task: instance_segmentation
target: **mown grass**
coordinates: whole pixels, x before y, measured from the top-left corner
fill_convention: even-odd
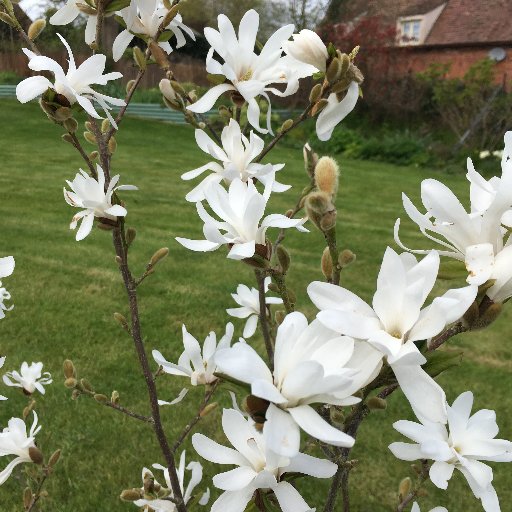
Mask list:
[[[60,128],[49,123],[35,104],[22,106],[13,101],[1,100],[0,173],[1,255],[13,254],[17,258],[15,275],[3,281],[12,294],[15,308],[0,324],[0,353],[8,355],[4,370],[18,367],[23,360],[42,360],[55,379],[44,398],[37,397],[37,408],[43,427],[38,439],[44,452],[62,447],[62,461],[46,487],[50,495],[42,509],[57,512],[123,511],[134,507],[118,500],[121,489],[140,485],[140,468],[162,460],[152,431],[145,425],[86,399],[72,400],[64,387],[61,366],[65,358],[73,359],[82,377],[88,378],[99,393],[120,392],[123,405],[142,413],[148,413],[145,387],[130,340],[111,317],[116,310],[127,315],[126,299],[114,260],[109,233],[98,230],[79,244],[67,227],[74,212],[62,198],[62,186],[83,164],[71,146],[60,141]],[[155,249],[169,245],[171,255],[140,288],[142,326],[148,349],[158,348],[174,362],[182,351],[181,324],[202,340],[211,329],[220,333],[228,318],[224,308],[233,306],[230,294],[240,281],[254,286],[254,276],[248,267],[226,259],[223,249],[206,255],[189,252],[174,242],[174,236],[201,237],[201,225],[193,206],[183,199],[191,184],[179,180],[180,173],[206,163],[205,156],[195,146],[191,128],[126,118],[118,136],[119,149],[114,158],[114,170],[122,174],[122,182],[139,185],[140,191],[124,193],[129,213],[127,223],[139,232],[129,258],[135,270],[141,273]],[[343,161],[338,207],[341,245],[357,253],[357,263],[342,273],[343,284],[370,300],[385,245],[393,244],[392,229],[396,216],[403,215],[400,191],[417,200],[420,180],[433,174],[464,196],[467,188],[462,172],[458,175],[367,162]],[[477,408],[496,408],[503,438],[512,436],[510,381],[512,345],[510,341],[510,312],[509,307],[490,330],[457,337],[448,346],[465,349],[464,364],[440,378],[451,401],[462,391],[473,389]],[[393,459],[386,446],[401,437],[392,428],[393,421],[413,416],[401,393],[391,396],[387,411],[372,414],[362,428],[353,455],[361,461],[352,474],[354,512],[392,511],[399,480],[412,472],[408,464]],[[297,294],[299,307],[313,319],[315,312],[304,291],[310,281],[322,278],[319,268],[323,237],[313,229],[310,234],[288,233],[285,243],[293,258],[288,282]],[[283,147],[272,154],[272,162],[286,162],[282,181],[295,185],[289,193],[273,196],[270,211],[286,211],[305,183],[301,151]],[[444,504],[452,511],[481,509],[461,477],[454,478],[447,494],[428,486],[429,496],[422,499],[422,510]],[[170,437],[182,429],[199,404],[201,390],[192,390],[181,406],[162,410]],[[1,511],[20,511],[25,474],[19,470],[0,490]],[[0,405],[0,424],[4,426],[11,415],[20,415],[26,400],[16,389],[1,389],[10,399]],[[505,511],[512,502],[512,473],[505,464],[496,470],[495,483]],[[325,495],[326,484],[308,480],[299,484],[310,504],[320,509]],[[185,382],[164,375],[158,383],[162,399],[174,397]],[[202,431],[213,436],[219,428],[220,408],[202,421]],[[429,247],[409,223],[404,223],[404,240],[417,247]],[[461,286],[464,278],[440,285]],[[241,335],[242,323],[235,320],[236,336]],[[205,465],[211,476],[215,468]],[[196,457],[188,444],[189,457]]]

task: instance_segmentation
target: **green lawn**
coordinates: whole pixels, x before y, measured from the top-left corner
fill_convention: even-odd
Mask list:
[[[148,413],[145,387],[130,340],[111,317],[116,310],[127,315],[126,300],[114,259],[109,233],[98,230],[78,244],[68,226],[74,211],[62,199],[63,180],[72,178],[83,163],[71,146],[60,141],[61,129],[49,122],[35,104],[22,106],[11,100],[1,100],[0,172],[1,256],[13,254],[17,260],[15,274],[3,282],[12,294],[15,308],[0,324],[0,353],[8,355],[4,370],[18,368],[23,360],[43,361],[56,380],[37,405],[43,427],[38,440],[45,453],[62,446],[63,458],[47,487],[50,496],[43,510],[55,512],[123,511],[135,508],[118,500],[121,489],[140,485],[141,467],[162,461],[153,433],[147,426],[84,398],[73,402],[63,385],[62,360],[72,358],[82,377],[87,377],[99,392],[120,391],[122,404],[141,413]],[[174,362],[182,351],[181,324],[202,341],[210,330],[222,331],[228,318],[225,308],[235,306],[230,296],[240,281],[253,286],[255,277],[247,266],[226,259],[224,250],[202,254],[189,252],[174,241],[174,236],[201,237],[202,225],[193,206],[183,199],[192,184],[181,181],[179,175],[206,162],[206,156],[196,149],[191,128],[126,118],[118,136],[119,149],[114,158],[114,170],[122,175],[122,183],[139,185],[140,191],[123,194],[129,212],[127,223],[139,232],[131,253],[131,262],[140,273],[155,250],[168,245],[171,255],[140,288],[142,326],[148,349],[158,348]],[[463,171],[458,175],[366,162],[340,161],[342,172],[338,202],[341,245],[357,253],[357,262],[342,275],[343,284],[369,300],[386,244],[393,245],[392,230],[396,216],[402,215],[401,190],[417,201],[420,181],[427,176],[437,177],[462,195],[468,193]],[[510,337],[510,307],[490,330],[461,336],[449,344],[466,350],[463,366],[440,378],[450,401],[467,389],[475,391],[477,408],[496,408],[503,438],[512,438],[510,383],[512,345]],[[399,480],[410,473],[409,464],[395,460],[386,446],[401,436],[392,429],[393,421],[413,417],[400,392],[390,398],[386,412],[373,413],[361,430],[353,455],[361,461],[353,475],[354,512],[390,512]],[[315,311],[304,290],[310,281],[322,278],[319,267],[323,236],[312,228],[311,234],[289,233],[285,243],[293,258],[288,282],[298,295],[298,307],[314,319]],[[287,162],[281,181],[295,185],[290,192],[272,197],[272,212],[289,209],[305,183],[301,150],[281,148],[272,154],[271,162]],[[453,511],[482,509],[462,478],[453,478],[447,494],[428,486],[429,494],[422,502],[422,511],[443,504]],[[196,407],[202,390],[193,390],[180,407],[163,409],[165,424],[170,436],[181,430]],[[0,490],[1,512],[20,511],[25,474],[20,470]],[[495,484],[505,512],[512,501],[512,471],[503,463],[495,472]],[[21,412],[25,399],[15,388],[1,388],[10,399],[0,405],[0,425]],[[321,507],[326,485],[310,480],[300,485],[311,506]],[[165,375],[158,383],[162,400],[175,397],[185,381]],[[410,223],[404,222],[404,240],[417,247],[429,247]],[[220,424],[220,408],[204,419],[201,429],[212,436]],[[236,336],[241,335],[242,322],[235,320]],[[445,285],[462,286],[464,276]],[[0,469],[7,463],[0,457]]]

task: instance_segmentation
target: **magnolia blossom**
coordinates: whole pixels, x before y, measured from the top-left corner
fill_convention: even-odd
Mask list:
[[[5,356],[1,356],[3,357],[0,357],[0,368],[2,368],[5,362],[6,357]],[[0,401],[7,400],[7,397],[0,395]]]
[[[162,486],[155,478],[153,473],[148,468],[143,468],[142,473],[143,486],[140,490],[144,497],[133,502],[137,507],[141,507],[143,511],[151,512],[176,512],[178,507],[169,499],[173,497],[172,488],[168,468],[159,464],[153,464],[153,468],[162,470],[167,487]],[[181,455],[179,465],[177,470],[180,487],[183,497],[184,503],[187,504],[192,497],[192,493],[197,486],[201,482],[203,474],[203,469],[200,463],[196,462],[191,462],[186,466],[186,453],[184,450]],[[158,497],[154,497],[146,493],[145,485],[148,480],[154,484],[151,486],[158,490]],[[202,496],[199,501],[199,505],[206,505],[209,499],[209,489]],[[190,478],[186,489],[184,483],[185,473],[185,469],[191,472]]]
[[[196,130],[195,135],[197,144],[204,152],[221,161],[222,165],[216,162],[210,162],[201,167],[185,173],[181,177],[185,180],[191,180],[208,170],[214,171],[208,176],[186,196],[187,201],[195,202],[205,200],[205,191],[211,183],[224,181],[229,184],[237,177],[246,183],[249,179],[256,179],[265,185],[270,184],[273,192],[282,192],[287,190],[291,187],[275,181],[275,174],[284,167],[284,164],[262,164],[253,162],[264,148],[264,141],[251,130],[249,140],[243,134],[237,121],[231,119],[229,125],[223,128],[221,136],[223,148],[219,147],[203,130]]]
[[[326,422],[311,405],[317,403],[337,405],[351,405],[361,400],[352,395],[373,379],[381,368],[381,355],[367,344],[355,343],[352,338],[337,335],[316,321],[309,325],[303,313],[295,312],[286,316],[277,332],[274,356],[274,372],[270,370],[255,350],[244,342],[236,343],[232,348],[218,351],[215,358],[218,369],[223,373],[242,382],[251,384],[251,394],[270,402],[266,415],[264,430],[269,448],[276,453],[289,457],[298,454],[300,443],[300,427],[310,435],[328,444],[350,448],[354,443],[354,439]]]
[[[499,262],[498,257],[505,246],[504,236],[506,232],[502,225],[512,225],[512,131],[505,134],[505,148],[502,160],[502,178],[495,177],[488,181],[475,171],[472,162],[468,158],[468,179],[470,183],[471,208],[469,214],[450,189],[438,181],[431,179],[424,180],[421,185],[421,199],[428,212],[421,214],[404,193],[403,202],[407,214],[419,227],[421,232],[428,238],[445,248],[439,254],[464,261],[469,274],[467,282],[478,285],[494,278],[493,274],[496,263],[501,267],[503,262]],[[395,239],[402,248],[420,254],[429,251],[408,249],[400,240],[398,234],[400,223],[399,218],[395,225]],[[502,273],[498,277],[503,286]],[[497,292],[498,286],[491,293]]]
[[[430,422],[420,418],[421,424],[409,421],[398,421],[393,425],[396,430],[413,441],[415,444],[399,442],[390,444],[389,448],[397,458],[408,461],[423,459],[434,460],[429,472],[431,480],[438,488],[446,489],[454,470],[458,469],[465,477],[475,496],[482,501],[485,512],[500,512],[498,496],[492,486],[493,474],[492,468],[480,461],[503,462],[512,462],[512,442],[495,438],[499,432],[494,411],[483,409],[471,416],[474,395],[470,392],[465,392],[459,396],[448,410],[447,425]]]
[[[229,315],[238,318],[247,318],[243,333],[243,338],[249,338],[255,333],[260,313],[260,308],[259,291],[255,288],[250,288],[243,284],[239,284],[237,288],[237,292],[232,295],[234,301],[242,307],[232,308],[226,310]],[[268,297],[264,300],[266,304],[282,304],[283,300],[277,297]],[[271,278],[266,276],[264,283],[264,291],[267,293]]]
[[[49,372],[42,372],[43,366],[43,362],[33,363],[29,366],[27,362],[23,362],[19,372],[15,370],[6,373],[3,378],[4,383],[8,386],[22,388],[26,394],[32,394],[36,390],[45,395],[45,386],[53,382]]]
[[[270,186],[266,185],[264,194],[260,194],[251,179],[246,184],[237,178],[231,182],[228,193],[219,183],[213,182],[205,191],[205,198],[211,208],[222,220],[217,220],[208,213],[200,201],[195,204],[199,215],[204,222],[203,232],[207,240],[193,240],[177,237],[178,242],[190,250],[203,252],[217,250],[222,245],[227,244],[231,247],[227,258],[240,260],[254,256],[257,245],[266,246],[266,231],[268,227],[293,228],[307,232],[303,225],[306,219],[292,219],[280,214],[267,215],[260,224],[270,193]]]
[[[35,441],[35,437],[42,427],[36,425],[38,421],[37,413],[33,410],[34,416],[34,421],[27,436],[27,428],[25,422],[20,418],[12,418],[8,421],[8,425],[0,434],[0,456],[16,455],[16,458],[9,462],[5,469],[0,472],[0,485],[2,485],[9,477],[16,466],[25,462],[32,462],[30,455],[30,448],[36,448]]]
[[[212,462],[237,466],[236,468],[214,476],[213,482],[216,487],[224,491],[211,508],[211,512],[243,512],[257,489],[273,491],[283,512],[310,512],[311,509],[296,489],[282,478],[287,473],[300,473],[319,478],[331,478],[337,470],[337,465],[327,460],[319,459],[299,452],[291,459],[277,455],[270,449],[266,433],[258,431],[251,420],[246,420],[241,413],[232,409],[224,409],[222,420],[224,433],[234,449],[221,445],[205,436],[197,433],[192,436],[192,444],[199,455]]]
[[[317,71],[326,72],[326,64],[329,56],[326,46],[316,32],[306,29],[302,29],[298,34],[293,34],[293,41],[288,41],[283,44],[283,48],[286,53],[298,61],[312,66]]]
[[[315,282],[309,285],[308,294],[315,305],[321,310],[316,317],[324,324],[339,333],[365,340],[382,353],[393,369],[397,380],[416,413],[434,421],[446,421],[445,392],[421,367],[426,361],[414,342],[431,338],[439,333],[449,324],[457,320],[465,313],[476,297],[478,287],[472,286],[447,291],[443,296],[435,298],[430,306],[421,309],[436,281],[439,265],[439,254],[433,250],[419,263],[412,254],[406,253],[399,255],[388,247],[385,253],[377,281],[377,289],[373,298],[373,308],[347,289],[327,283]]]
[[[250,124],[257,130],[263,133],[271,130],[270,126],[271,110],[268,92],[280,96],[287,96],[297,92],[299,79],[310,74],[310,66],[303,66],[295,60],[295,66],[291,66],[288,58],[282,55],[284,42],[293,34],[294,26],[290,24],[277,30],[269,39],[260,52],[254,52],[259,23],[259,14],[254,10],[249,10],[242,18],[237,36],[230,20],[222,13],[218,18],[218,31],[207,26],[204,31],[205,36],[211,46],[206,62],[207,73],[225,76],[228,82],[213,87],[198,101],[186,108],[196,113],[208,112],[223,93],[233,91],[239,94],[248,104],[247,116]],[[258,95],[266,98],[269,104],[267,115],[267,130],[260,128],[260,108],[257,99]],[[287,84],[284,92],[270,85],[273,84]],[[222,59],[222,63],[214,59],[214,51]]]
[[[71,49],[63,37],[57,34],[68,51],[69,59],[68,70],[65,74],[63,68],[55,61],[49,57],[39,56],[24,47],[23,51],[29,59],[28,67],[35,71],[51,71],[54,75],[54,83],[41,75],[30,77],[19,83],[16,88],[16,97],[23,104],[43,94],[50,88],[67,99],[70,105],[77,103],[90,115],[97,119],[101,118],[95,110],[92,101],[96,101],[102,108],[113,126],[118,128],[109,111],[112,108],[108,105],[125,106],[125,101],[96,92],[90,86],[94,84],[106,85],[108,81],[123,77],[121,73],[115,72],[104,74],[106,59],[105,55],[96,54],[88,58],[77,69]]]
[[[49,21],[52,25],[66,25],[71,23],[81,14],[85,14],[78,8],[77,4],[82,3],[78,0],[67,0],[66,4],[57,10],[52,16]],[[87,21],[85,31],[85,41],[88,45],[95,41],[97,24],[97,15],[91,14],[87,14]]]
[[[184,351],[181,355],[177,364],[172,363],[166,360],[159,350],[152,350],[153,358],[162,368],[165,373],[181,376],[190,377],[192,386],[210,384],[218,379],[214,374],[217,369],[214,361],[214,357],[217,351],[229,347],[232,340],[234,329],[232,323],[226,324],[226,332],[217,343],[216,335],[213,331],[209,333],[204,342],[202,350],[198,341],[187,330],[185,325],[182,326]]]
[[[323,109],[318,116],[316,124],[316,131],[319,140],[326,141],[330,139],[335,128],[355,107],[359,96],[359,86],[357,82],[353,81],[348,88],[344,96],[340,101],[338,94],[332,92],[327,99],[328,103]]]
[[[448,510],[444,507],[436,507],[432,509],[431,508],[430,512],[448,512]],[[414,502],[412,507],[411,512],[421,512],[419,505],[418,506],[417,502]]]
[[[120,14],[126,25],[126,29],[119,33],[113,44],[113,57],[116,62],[120,59],[132,40],[136,36],[146,36],[150,38],[155,38],[166,15],[169,11],[165,8],[161,7],[159,0],[132,0],[129,6],[121,10]],[[186,40],[183,31],[195,41],[195,36],[192,30],[182,23],[182,17],[178,13],[165,29],[172,32],[176,38],[176,48],[180,48],[186,44]],[[168,54],[174,51],[167,40],[158,42],[158,45]]]
[[[116,217],[123,217],[127,215],[127,210],[122,206],[118,204],[112,204],[112,196],[114,192],[122,190],[137,190],[137,186],[129,185],[116,186],[121,175],[114,175],[105,191],[105,175],[103,169],[97,164],[97,179],[90,176],[81,169],[76,175],[73,181],[65,180],[72,191],[63,189],[65,201],[71,206],[84,209],[74,216],[70,225],[70,229],[76,229],[79,220],[82,219],[81,225],[77,232],[76,237],[77,241],[83,240],[91,231],[93,226],[94,217],[105,218],[116,221]]]
[[[13,272],[15,267],[15,259],[11,256],[0,258],[0,279],[10,276]],[[0,280],[0,319],[2,319],[6,316],[4,312],[12,310],[14,306],[7,307],[4,302],[11,299],[11,294],[2,286],[2,282]]]

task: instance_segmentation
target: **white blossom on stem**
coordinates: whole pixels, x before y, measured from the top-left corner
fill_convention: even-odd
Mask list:
[[[27,428],[25,422],[20,418],[11,418],[8,422],[8,426],[4,428],[0,435],[0,457],[3,456],[15,455],[17,457],[10,461],[4,470],[0,472],[0,485],[2,485],[9,477],[16,466],[22,463],[28,462],[32,462],[30,455],[30,448],[36,448],[35,441],[35,437],[42,427],[36,425],[38,421],[37,413],[33,410],[34,416],[34,421],[27,435]]]
[[[218,18],[218,31],[207,26],[204,31],[205,36],[211,47],[206,60],[207,73],[225,76],[227,82],[211,88],[203,97],[187,108],[196,113],[207,113],[223,93],[232,91],[240,95],[248,104],[247,116],[250,124],[257,130],[263,133],[271,130],[270,125],[271,111],[269,93],[279,96],[289,96],[297,91],[300,77],[308,76],[310,66],[304,66],[296,61],[294,66],[290,66],[290,59],[282,55],[284,42],[293,34],[294,26],[289,24],[277,30],[269,39],[260,52],[254,52],[259,24],[259,14],[254,10],[249,10],[243,17],[239,25],[238,38],[230,20],[222,13]],[[263,96],[269,104],[267,114],[267,130],[260,127],[260,108],[257,96]],[[275,84],[285,84],[287,88],[283,91],[271,86]],[[214,59],[215,52],[223,62]]]
[[[11,256],[0,258],[0,279],[3,279],[5,277],[9,277],[13,273],[15,266],[15,259]],[[11,294],[2,286],[2,282],[0,280],[0,319],[3,319],[5,316],[5,311],[9,311],[13,309],[14,306],[7,306],[3,303],[11,299]]]
[[[82,3],[78,0],[67,0],[67,2],[54,13],[49,20],[50,24],[60,26],[72,23],[80,14],[85,14],[78,8],[77,4]],[[87,21],[85,31],[85,42],[90,45],[95,41],[97,25],[97,15],[93,14],[87,14]]]
[[[30,366],[27,362],[23,362],[19,372],[14,370],[3,375],[3,382],[8,386],[22,388],[26,394],[32,394],[36,390],[45,395],[45,390],[44,386],[51,384],[53,381],[49,372],[42,372],[43,366],[42,362],[35,363],[34,361]]]
[[[229,347],[232,340],[234,329],[232,323],[226,324],[226,331],[217,344],[216,334],[213,331],[209,333],[204,342],[202,349],[197,339],[188,332],[185,325],[182,326],[184,351],[180,356],[177,364],[167,361],[160,351],[156,350],[152,351],[153,358],[162,368],[163,372],[173,375],[189,377],[193,386],[211,384],[217,380],[215,373],[217,369],[215,364],[214,357],[217,351]]]
[[[448,510],[444,507],[436,507],[432,509],[431,508],[430,512],[448,512]],[[412,507],[411,512],[421,512],[420,508],[417,502],[414,502]]]
[[[235,302],[241,307],[226,309],[227,313],[232,316],[238,318],[247,318],[243,333],[243,338],[249,338],[255,334],[260,313],[260,309],[259,290],[255,288],[250,288],[243,284],[239,284],[236,293],[231,294]],[[268,297],[264,300],[266,304],[282,304],[283,300],[277,297]],[[264,290],[266,294],[271,281],[271,277],[266,277],[264,281]]]
[[[146,512],[176,512],[177,508],[170,498],[173,498],[172,488],[168,468],[158,464],[153,464],[153,468],[163,471],[166,487],[162,485],[156,480],[152,471],[147,468],[143,468],[142,473],[143,486],[140,492],[144,494],[144,497],[133,502],[135,506],[139,507]],[[200,463],[196,462],[191,462],[186,466],[186,453],[184,450],[181,455],[179,464],[177,470],[180,487],[185,505],[188,503],[193,496],[194,489],[200,484],[203,474],[203,469]],[[152,496],[146,493],[145,485],[148,480],[152,482],[152,486],[159,497]],[[209,489],[201,497],[199,501],[199,505],[206,505],[209,499]],[[190,478],[187,486],[185,488],[185,469],[191,472]]]
[[[97,179],[88,175],[82,168],[76,175],[73,181],[66,181],[71,190],[63,189],[65,201],[71,206],[83,209],[74,216],[70,225],[70,229],[76,229],[78,222],[82,219],[80,227],[77,232],[76,237],[77,241],[83,240],[91,232],[93,225],[94,217],[103,218],[114,220],[118,217],[123,217],[127,215],[127,209],[118,204],[112,204],[112,196],[116,191],[127,190],[137,190],[137,187],[130,185],[121,185],[116,187],[121,175],[114,175],[105,191],[105,175],[101,166],[97,165]]]
[[[231,348],[217,352],[215,359],[218,368],[222,373],[239,381],[250,384],[252,394],[269,402],[264,429],[269,448],[276,453],[289,457],[297,455],[300,444],[300,428],[310,435],[328,444],[345,447],[353,447],[354,439],[326,422],[311,405],[317,403],[337,405],[351,405],[361,400],[351,396],[374,378],[381,369],[381,354],[367,344],[354,342],[352,338],[339,336],[316,321],[310,324],[302,313],[296,312],[287,315],[277,331],[274,356],[274,371],[272,372],[254,349],[244,342],[237,343]]]
[[[293,40],[284,43],[283,48],[286,54],[300,62],[307,64],[313,67],[315,71],[326,72],[326,65],[329,55],[325,45],[318,34],[308,29],[303,29],[297,34],[293,34]]]
[[[502,160],[502,178],[495,177],[488,181],[475,171],[472,162],[468,159],[468,179],[470,183],[470,192],[471,206],[469,214],[458,199],[448,187],[434,179],[424,180],[421,185],[421,200],[427,211],[424,215],[416,208],[407,196],[403,193],[403,202],[406,213],[419,227],[421,232],[428,238],[445,249],[439,251],[441,255],[450,257],[464,262],[469,274],[467,279],[468,283],[479,285],[493,278],[494,266],[498,264],[498,278],[502,278],[503,260],[509,260],[510,253],[500,256],[501,251],[510,244],[504,238],[509,235],[503,225],[512,225],[512,131],[505,134],[505,148]],[[395,225],[395,240],[403,249],[423,255],[429,251],[408,249],[401,241],[398,235],[400,223],[399,218]],[[498,292],[499,284],[491,293]],[[504,280],[500,279],[501,286]]]
[[[498,497],[492,484],[493,476],[492,468],[480,461],[512,462],[512,442],[500,439],[495,439],[499,431],[494,410],[483,409],[472,415],[473,393],[465,392],[456,399],[451,407],[447,406],[448,411],[447,424],[435,423],[419,418],[422,424],[401,420],[393,424],[396,430],[413,441],[415,444],[400,442],[393,443],[388,447],[397,458],[408,461],[427,459],[434,461],[429,472],[431,481],[439,488],[446,489],[455,469],[459,470],[465,477],[475,496],[482,501],[485,512],[500,512],[500,507]]]
[[[132,0],[129,6],[121,10],[119,13],[126,25],[126,29],[120,32],[114,41],[113,46],[113,57],[116,62],[120,59],[134,37],[138,37],[155,38],[163,21],[168,11],[166,8],[160,6],[159,0]],[[181,15],[178,13],[170,23],[165,27],[165,31],[170,31],[176,39],[176,48],[182,48],[186,43],[186,39],[183,33],[184,32],[195,41],[195,36],[193,31],[187,26],[183,24]],[[172,47],[168,40],[163,41],[159,40],[158,44],[168,55],[173,51]]]
[[[337,465],[327,460],[316,458],[299,452],[292,459],[277,455],[270,450],[266,433],[257,430],[251,420],[246,420],[241,413],[233,409],[224,409],[222,420],[223,431],[233,448],[224,446],[199,433],[192,435],[192,443],[197,453],[208,461],[219,464],[233,465],[237,468],[215,475],[212,481],[216,487],[224,491],[212,506],[211,512],[243,512],[257,490],[273,491],[283,512],[310,512],[311,509],[296,489],[285,478],[287,473],[302,473],[317,478],[331,478],[336,471]]]
[[[406,253],[399,255],[388,246],[383,259],[377,282],[377,289],[373,298],[372,308],[356,295],[344,288],[327,283],[317,282],[309,284],[308,293],[312,301],[320,310],[317,317],[321,322],[338,333],[365,340],[382,353],[392,368],[399,384],[417,415],[422,415],[432,421],[446,421],[445,394],[442,388],[420,367],[427,361],[414,342],[429,339],[438,334],[449,324],[457,320],[465,313],[476,297],[478,287],[474,286],[450,290],[440,297],[435,298],[430,306],[422,308],[436,281],[439,265],[439,254],[433,250],[419,263],[412,254]]]
[[[77,68],[70,46],[63,37],[57,34],[68,51],[69,58],[67,74],[56,61],[48,57],[40,56],[23,47],[23,51],[29,59],[28,67],[35,71],[48,71],[54,74],[54,83],[44,76],[40,75],[29,77],[18,84],[16,88],[16,96],[21,103],[25,103],[40,96],[50,89],[65,97],[71,106],[77,103],[91,116],[97,119],[101,118],[95,109],[93,101],[97,102],[103,109],[113,127],[118,128],[109,111],[112,108],[108,105],[124,106],[126,101],[101,94],[93,90],[91,85],[105,85],[111,80],[121,78],[122,74],[118,72],[103,74],[106,64],[106,56],[102,54],[96,54],[88,58]]]
[[[195,133],[196,141],[201,150],[210,155],[221,162],[210,162],[199,168],[186,172],[181,176],[183,180],[191,180],[209,170],[214,172],[205,178],[191,191],[186,196],[187,201],[195,202],[205,200],[205,191],[212,182],[219,183],[223,181],[228,184],[237,178],[245,182],[251,179],[256,179],[266,185],[271,182],[273,192],[282,192],[287,190],[291,187],[275,181],[275,174],[283,168],[285,164],[264,164],[253,162],[264,148],[264,141],[251,130],[249,139],[243,134],[237,121],[231,119],[228,126],[224,127],[221,136],[222,148],[217,145],[203,130],[197,129]]]
[[[204,252],[213,251],[224,245],[231,247],[227,257],[233,259],[239,260],[252,257],[256,252],[256,246],[266,246],[265,234],[268,227],[287,228],[295,228],[301,231],[308,232],[303,226],[306,219],[292,219],[280,214],[273,214],[266,216],[260,224],[270,193],[270,185],[266,186],[264,194],[260,194],[250,179],[246,184],[237,178],[232,181],[227,192],[219,183],[212,183],[205,191],[205,199],[212,210],[217,214],[221,221],[217,220],[208,213],[200,201],[195,204],[199,215],[204,223],[203,232],[207,240],[193,240],[177,237],[179,243],[190,250]]]

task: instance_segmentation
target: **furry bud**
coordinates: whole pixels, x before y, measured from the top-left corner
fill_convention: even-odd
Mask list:
[[[340,254],[338,258],[338,263],[342,269],[348,266],[356,260],[356,256],[353,252],[348,249],[344,249]]]
[[[310,93],[309,98],[310,103],[316,103],[320,98],[322,94],[322,86],[321,84],[317,84],[311,89]]]
[[[66,359],[63,364],[63,369],[64,375],[67,379],[68,378],[76,377],[76,370],[72,361],[68,359]]]
[[[291,260],[290,256],[288,252],[282,245],[278,245],[277,250],[277,258],[282,269],[282,272],[285,273],[288,271],[290,264]]]
[[[384,410],[387,408],[387,404],[386,400],[377,396],[372,397],[367,400],[367,405],[370,410]]]
[[[398,493],[402,501],[405,497],[407,497],[410,492],[412,488],[412,481],[410,477],[403,478],[399,485]]]
[[[71,118],[66,119],[63,123],[64,128],[70,133],[75,133],[78,128],[78,123],[75,118],[69,117]]]
[[[335,197],[338,189],[338,185],[339,169],[336,161],[332,157],[323,156],[318,162],[314,171],[315,182],[318,189],[329,194],[333,198]]]
[[[43,463],[44,458],[42,452],[36,447],[30,447],[28,451],[29,451],[29,456],[32,461],[33,462],[39,465]]]
[[[326,279],[330,279],[332,276],[333,268],[333,264],[329,249],[329,247],[325,247],[322,255],[321,262],[321,269],[323,274]]]
[[[149,264],[150,266],[154,266],[163,259],[168,256],[170,250],[166,247],[160,249],[155,252],[151,259]]]
[[[141,499],[141,491],[138,489],[124,489],[120,495],[120,499],[127,502],[133,502],[138,500]]]
[[[136,46],[134,47],[133,48],[133,55],[134,61],[138,68],[144,71],[147,67],[147,62],[144,54],[140,48]]]
[[[30,40],[35,40],[42,32],[45,29],[46,25],[46,20],[42,18],[34,21],[30,26],[27,32],[27,34]]]

